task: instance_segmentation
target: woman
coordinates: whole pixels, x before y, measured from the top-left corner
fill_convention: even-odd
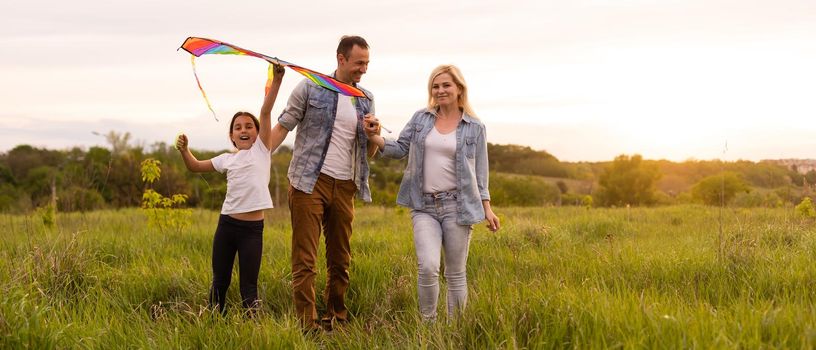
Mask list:
[[[491,209],[488,187],[488,165],[485,126],[477,119],[468,102],[466,84],[459,69],[452,65],[442,65],[432,71],[428,85],[428,106],[415,113],[396,141],[386,140],[379,135],[379,123],[375,116],[366,116],[366,132],[370,140],[379,146],[384,156],[394,158],[409,156],[396,203],[411,209],[415,246],[418,262],[418,292],[420,312],[425,321],[435,321],[439,289],[438,278],[442,248],[445,256],[445,276],[448,283],[447,312],[449,317],[455,317],[465,306],[467,297],[466,261],[473,224],[486,220],[488,228],[495,232],[500,226],[498,219]]]
[[[271,111],[280,87],[284,73],[284,67],[275,65],[272,85],[263,102],[260,121],[248,112],[237,112],[230,122],[229,137],[237,152],[222,154],[207,160],[200,161],[189,151],[187,136],[183,134],[178,137],[176,144],[188,169],[194,172],[207,172],[216,171],[227,174],[227,190],[213,241],[212,259],[213,281],[209,296],[210,307],[218,308],[223,315],[226,311],[225,306],[226,295],[230,284],[233,264],[237,252],[239,259],[240,289],[243,306],[250,311],[258,309],[260,301],[257,294],[257,281],[261,263],[264,219],[264,210],[273,207],[268,187],[270,176],[271,154],[280,144],[285,136],[271,127]]]

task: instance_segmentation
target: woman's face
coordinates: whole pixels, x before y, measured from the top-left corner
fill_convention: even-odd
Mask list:
[[[255,125],[251,117],[244,115],[238,117],[234,120],[230,134],[230,138],[239,150],[243,150],[250,149],[254,143],[258,135],[258,131],[255,127]]]
[[[432,95],[439,105],[447,105],[452,104],[458,107],[459,88],[458,87],[453,80],[452,76],[448,73],[442,73],[435,77],[432,82]]]

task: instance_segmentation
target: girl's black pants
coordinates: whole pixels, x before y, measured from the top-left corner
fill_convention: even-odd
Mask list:
[[[213,281],[209,296],[210,307],[218,307],[220,312],[225,313],[225,303],[227,291],[230,285],[234,260],[237,252],[239,269],[240,292],[242,299],[242,305],[246,308],[254,308],[258,303],[257,284],[262,257],[263,233],[264,220],[244,221],[222,214],[219,219],[213,242],[212,259]]]

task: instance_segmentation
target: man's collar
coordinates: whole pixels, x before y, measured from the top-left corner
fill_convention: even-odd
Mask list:
[[[338,81],[342,83],[343,83],[345,82],[343,82],[336,78],[336,70],[332,72],[331,77],[336,79]],[[357,87],[355,82],[351,82],[350,86]],[[347,83],[345,83],[345,84],[349,84]]]

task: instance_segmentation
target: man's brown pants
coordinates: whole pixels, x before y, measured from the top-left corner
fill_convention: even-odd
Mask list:
[[[325,235],[328,278],[324,293],[327,309],[322,321],[348,322],[348,313],[344,299],[349,283],[349,268],[351,257],[350,242],[354,212],[354,196],[357,188],[352,180],[338,180],[321,173],[311,194],[306,193],[289,186],[289,205],[291,216],[293,234],[292,239],[292,260],[293,286],[295,310],[304,328],[318,327],[314,285],[319,237],[322,229]]]

